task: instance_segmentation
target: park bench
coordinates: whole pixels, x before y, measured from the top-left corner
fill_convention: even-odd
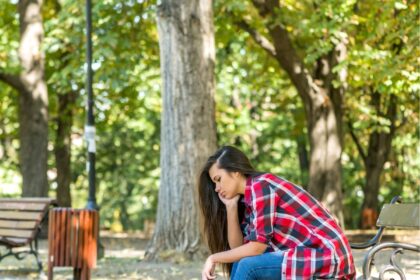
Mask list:
[[[39,258],[38,247],[38,237],[41,230],[41,226],[51,205],[56,205],[55,200],[50,198],[30,198],[8,199],[2,198],[0,201],[0,245],[6,247],[7,252],[2,255],[0,251],[0,261],[6,257],[13,256],[20,261],[25,257],[30,254],[34,255],[38,265],[39,271],[42,271],[42,264]],[[29,247],[29,250],[20,250],[20,248]]]
[[[379,279],[383,280],[385,273],[392,272],[397,273],[402,280],[406,279],[404,271],[397,263],[395,258],[397,254],[401,254],[405,250],[417,252],[420,252],[420,246],[415,244],[400,242],[381,242],[381,239],[386,228],[403,228],[407,229],[420,230],[420,219],[419,215],[420,211],[420,203],[401,203],[401,197],[397,196],[392,199],[391,204],[385,204],[382,209],[377,220],[378,231],[374,237],[366,243],[360,244],[350,244],[352,249],[365,249],[370,248],[366,254],[363,263],[362,271],[364,280],[371,280],[371,270],[375,262],[375,256],[378,256],[386,250],[393,249],[390,258],[390,263],[381,270],[379,272]]]

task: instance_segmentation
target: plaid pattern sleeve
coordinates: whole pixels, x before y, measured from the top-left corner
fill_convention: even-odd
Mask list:
[[[278,197],[274,191],[267,182],[263,181],[258,184],[255,184],[251,191],[252,200],[251,198],[252,205],[250,215],[249,233],[246,237],[247,241],[256,241],[268,244],[271,240],[273,236],[274,232],[275,214],[275,207],[278,202]]]
[[[241,226],[244,234],[244,242],[257,241],[267,244],[270,252],[281,250],[284,254],[282,266],[282,279],[312,279],[317,277],[321,278],[354,279],[355,275],[354,263],[349,244],[341,229],[328,211],[322,205],[303,189],[283,179],[271,174],[265,174],[252,178],[248,178],[244,196],[245,210],[244,219]]]

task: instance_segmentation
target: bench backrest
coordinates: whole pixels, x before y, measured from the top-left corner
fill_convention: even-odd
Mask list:
[[[0,241],[5,244],[11,247],[18,246],[22,246],[27,244],[35,238],[42,220],[48,211],[50,205],[54,204],[55,200],[50,198],[30,198],[8,199],[0,199]]]
[[[410,203],[405,203],[401,204],[385,204],[382,209],[378,218],[377,223],[378,226],[392,227],[405,228],[416,228],[420,229],[420,204]]]

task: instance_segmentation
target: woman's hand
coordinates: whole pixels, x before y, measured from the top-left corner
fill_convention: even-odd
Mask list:
[[[227,199],[229,198],[224,198],[219,192],[218,195],[220,199],[225,205],[228,208],[233,206],[237,206],[237,204],[240,198],[240,196],[239,194],[233,197],[234,198]]]
[[[216,263],[213,260],[212,255],[210,255],[207,259],[204,265],[202,272],[202,280],[204,280],[215,279],[216,277],[214,274],[215,267]]]

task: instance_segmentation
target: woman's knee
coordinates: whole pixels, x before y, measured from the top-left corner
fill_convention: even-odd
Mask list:
[[[230,279],[234,280],[238,280],[240,279],[242,280],[251,279],[255,279],[254,274],[254,262],[252,257],[245,257],[238,261],[235,265],[235,272],[232,278]]]

